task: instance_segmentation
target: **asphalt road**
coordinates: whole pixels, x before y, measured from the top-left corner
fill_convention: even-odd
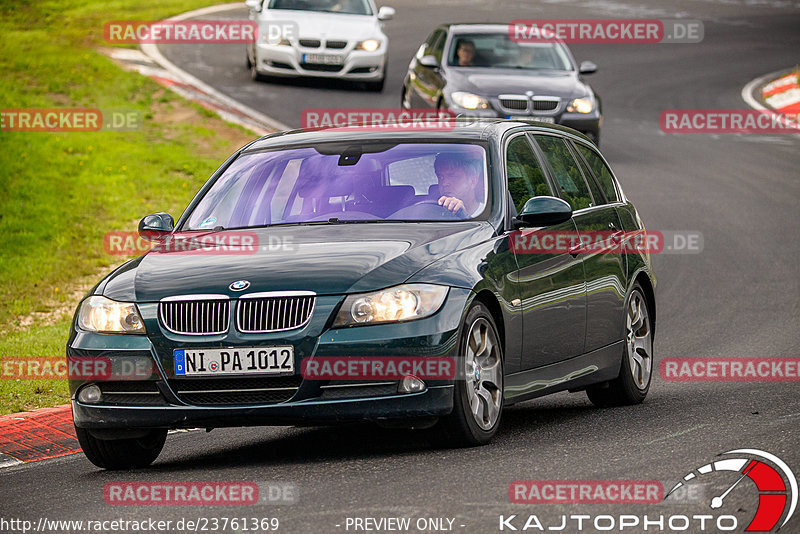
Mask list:
[[[656,255],[659,320],[655,348],[657,358],[685,356],[800,356],[800,234],[796,231],[800,199],[800,135],[740,134],[666,134],[659,132],[659,112],[672,108],[746,108],[739,93],[748,80],[797,63],[800,46],[800,2],[687,0],[646,4],[622,0],[573,1],[391,0],[398,16],[386,25],[391,44],[389,77],[382,95],[346,85],[328,86],[315,82],[260,84],[250,81],[241,45],[169,45],[161,50],[173,62],[232,97],[287,124],[299,127],[302,109],[317,107],[397,107],[406,63],[435,24],[447,21],[506,21],[517,18],[691,18],[705,21],[705,40],[698,44],[587,44],[571,46],[577,59],[597,62],[600,71],[589,79],[604,100],[603,150],[649,229],[699,231],[705,245],[702,253]],[[278,517],[282,533],[344,532],[347,517],[452,517],[455,532],[497,532],[500,515],[518,514],[515,525],[519,529],[529,513],[559,526],[559,514],[709,514],[708,500],[735,480],[718,474],[703,503],[632,505],[519,505],[508,502],[508,484],[517,479],[606,479],[675,481],[694,468],[733,448],[756,448],[774,453],[800,474],[800,389],[797,382],[666,382],[656,378],[642,406],[600,410],[593,408],[583,394],[559,394],[507,408],[501,430],[490,447],[462,450],[435,450],[424,433],[378,429],[367,424],[341,428],[266,428],[171,434],[162,455],[149,470],[115,473],[99,471],[80,455],[0,471],[0,517],[67,519],[242,517]],[[103,487],[108,481],[233,480],[293,482],[299,489],[299,503],[285,506],[227,507],[171,506],[110,506],[103,502]],[[755,486],[748,482],[729,495],[722,511],[738,516],[741,531],[757,507]],[[797,514],[784,532],[800,532]],[[227,19],[246,16],[240,10],[224,14]]]

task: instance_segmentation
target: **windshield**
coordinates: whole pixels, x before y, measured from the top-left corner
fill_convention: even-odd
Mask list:
[[[330,13],[361,15],[372,15],[372,10],[368,0],[270,0],[268,9],[285,10],[312,11]]]
[[[537,70],[554,70],[569,71],[573,70],[569,56],[561,43],[552,42],[532,43],[521,43],[510,40],[508,34],[458,34],[453,37],[448,56],[448,65],[455,66],[493,68],[511,68]]]
[[[488,186],[485,149],[480,145],[464,144],[405,143],[390,145],[346,145],[321,144],[316,147],[244,154],[234,161],[215,182],[192,211],[182,229],[246,228],[281,224],[402,221],[438,221],[465,220],[480,216],[486,207]]]

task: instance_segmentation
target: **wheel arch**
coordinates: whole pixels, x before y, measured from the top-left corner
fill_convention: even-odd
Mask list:
[[[652,336],[654,340],[656,329],[656,308],[654,288],[649,277],[644,271],[640,271],[635,277],[634,281],[639,283],[644,293],[647,303],[649,314],[651,318],[651,326]]]
[[[506,337],[505,322],[503,316],[502,309],[497,298],[493,292],[485,288],[477,292],[472,302],[479,302],[487,307],[495,322],[496,329],[497,328],[503,350],[504,357],[506,353]]]

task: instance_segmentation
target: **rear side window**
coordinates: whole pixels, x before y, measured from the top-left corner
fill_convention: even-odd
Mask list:
[[[609,168],[598,153],[586,146],[579,143],[575,143],[578,150],[592,171],[602,190],[609,202],[615,202],[619,201],[612,174]]]
[[[571,205],[573,210],[583,209],[593,205],[593,201],[578,165],[564,140],[557,137],[541,135],[534,136],[553,172],[557,183],[560,189],[561,197]]]
[[[508,145],[506,153],[507,163],[508,189],[517,213],[519,213],[526,202],[534,196],[551,196],[552,192],[546,181],[540,165],[526,137],[522,135],[511,140]]]

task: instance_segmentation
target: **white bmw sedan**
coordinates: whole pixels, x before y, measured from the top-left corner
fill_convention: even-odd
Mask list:
[[[303,76],[333,78],[365,82],[371,90],[382,91],[385,79],[388,39],[382,30],[382,22],[393,17],[395,10],[389,7],[383,7],[377,10],[373,0],[247,0],[246,4],[250,10],[250,18],[259,25],[258,42],[248,46],[247,63],[254,80],[260,80],[266,76],[285,77]]]

